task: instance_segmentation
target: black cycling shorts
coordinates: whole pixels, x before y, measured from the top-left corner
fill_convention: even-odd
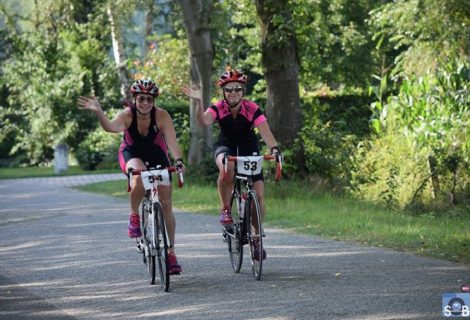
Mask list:
[[[171,165],[168,155],[161,148],[157,146],[152,146],[148,148],[144,149],[137,149],[127,145],[123,143],[120,147],[118,155],[120,166],[122,171],[127,174],[126,169],[126,165],[129,160],[133,158],[138,158],[142,160],[148,167],[154,167],[160,166],[165,168]]]

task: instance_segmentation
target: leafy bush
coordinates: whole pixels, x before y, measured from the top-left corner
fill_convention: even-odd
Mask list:
[[[304,97],[303,126],[298,135],[295,148],[302,148],[305,159],[305,169],[308,174],[324,178],[336,183],[348,184],[350,179],[351,161],[351,156],[354,152],[358,141],[369,132],[368,121],[371,112],[368,110],[369,98],[362,95],[339,95],[324,97]],[[302,171],[301,167],[294,170]]]
[[[75,155],[76,158],[80,167],[85,170],[95,170],[98,166],[101,168],[118,168],[118,162],[117,155],[121,137],[119,135],[107,133],[102,128],[98,128],[87,136],[79,145]]]
[[[428,164],[426,152],[417,150],[411,139],[401,134],[390,133],[382,137],[361,144],[354,156],[354,168],[351,173],[351,191],[354,196],[390,207],[398,209],[401,209],[411,203],[415,193],[419,193],[425,197],[430,197],[430,183],[426,184],[430,176],[430,170]]]
[[[371,123],[377,135],[364,145],[371,145],[361,149],[355,159],[356,168],[352,183],[354,193],[360,197],[401,207],[418,205],[422,208],[438,207],[442,209],[459,205],[467,206],[470,201],[470,126],[469,69],[466,62],[457,60],[441,64],[436,74],[432,74],[422,77],[404,77],[398,94],[378,103],[372,104],[374,115]]]

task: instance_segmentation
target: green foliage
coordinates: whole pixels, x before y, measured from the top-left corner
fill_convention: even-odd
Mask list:
[[[299,46],[299,56],[301,63],[301,83],[309,92],[325,84],[335,89],[362,87],[369,83],[370,75],[378,63],[374,50],[375,45],[366,22],[372,9],[380,5],[383,1],[315,0],[300,0],[291,2],[296,33]]]
[[[287,173],[304,173],[348,184],[350,178],[353,192],[358,196],[400,208],[411,204],[424,206],[448,201],[448,193],[456,205],[468,203],[470,150],[469,139],[468,51],[470,38],[468,1],[400,0],[396,1],[292,0],[287,2],[293,21],[276,14],[271,21],[278,33],[267,42],[272,46],[281,45],[293,32],[297,38],[300,67],[300,88],[305,124],[298,133],[296,146],[284,146]],[[0,61],[0,150],[3,163],[50,164],[55,144],[68,143],[71,153],[77,153],[82,165],[90,158],[90,166],[106,166],[108,154],[115,161],[115,150],[101,155],[99,148],[117,148],[119,136],[96,131],[98,124],[94,114],[77,110],[75,102],[79,95],[97,95],[107,113],[111,115],[121,108],[115,62],[110,54],[111,38],[106,12],[107,0],[85,2],[77,0],[37,1],[21,1],[0,6]],[[170,112],[183,150],[187,152],[189,145],[188,108],[179,88],[189,80],[188,48],[176,2],[157,1],[156,33],[148,39],[142,38],[143,1],[113,1],[119,22],[124,26],[125,50],[134,53],[128,65],[132,75],[150,77],[158,82],[163,92],[156,103]],[[263,107],[266,100],[266,83],[263,79],[261,32],[254,0],[205,2],[212,18],[209,26],[214,44],[214,81],[229,63],[249,74],[248,90],[251,98]],[[195,169],[203,176],[213,178],[213,162],[208,154],[207,166]],[[296,148],[303,150],[306,163],[305,168],[291,160]],[[368,111],[363,107],[371,103],[362,94],[370,83],[376,100]],[[429,176],[433,170],[440,182],[440,190],[434,198]],[[369,128],[375,134],[354,153],[353,147],[369,133]],[[151,44],[145,58],[138,50],[146,40]],[[268,0],[266,10],[285,3]],[[436,160],[435,168],[429,168],[430,156]],[[371,111],[370,128],[367,121]]]
[[[351,165],[351,156],[354,152],[358,140],[369,133],[368,120],[371,114],[368,110],[369,98],[359,95],[343,95],[331,97],[306,97],[303,101],[304,108],[303,113],[303,126],[299,133],[297,141],[297,148],[302,148],[305,156],[305,168],[308,174],[347,184],[349,180]],[[297,167],[295,171],[299,172],[302,168]]]
[[[151,48],[144,60],[135,58],[129,66],[130,71],[134,76],[135,79],[148,78],[154,79],[161,89],[161,93],[158,99],[164,101],[177,99],[182,97],[181,91],[181,87],[189,82],[189,63],[188,54],[189,50],[187,42],[181,35],[177,37],[168,35],[154,36],[149,39],[152,43]]]
[[[247,92],[251,95],[254,87],[262,77],[263,72],[261,62],[260,29],[258,23],[254,1],[249,0],[235,1],[221,1],[214,2],[212,6],[211,23],[211,35],[213,40],[215,56],[214,59],[214,85],[219,75],[224,72],[227,65],[230,65],[245,72],[248,76]],[[262,94],[265,96],[265,89]]]
[[[356,137],[352,135],[347,135],[336,131],[331,128],[332,122],[323,123],[320,119],[310,118],[305,120],[307,121],[299,134],[299,140],[303,146],[306,164],[305,165],[309,174],[318,175],[322,177],[337,180],[348,181],[348,177],[350,169],[350,157],[355,145]]]
[[[388,133],[372,141],[360,144],[358,150],[354,156],[354,168],[351,172],[351,191],[354,196],[373,202],[382,204],[397,209],[402,209],[409,205],[414,195],[425,181],[429,179],[430,175],[426,152],[418,149],[411,139],[400,133]],[[431,193],[430,184],[428,184],[420,191],[423,196],[423,201],[430,199]]]
[[[470,126],[469,67],[466,61],[454,60],[438,65],[437,73],[419,77],[404,77],[398,94],[387,98],[385,102],[373,105],[375,118],[372,123],[378,135],[371,140],[371,147],[362,149],[357,155],[353,183],[355,193],[371,200],[378,201],[402,208],[406,206],[415,206],[418,202],[422,208],[432,205],[442,208],[455,205],[467,205],[470,201],[470,173],[468,169],[470,162]],[[431,186],[431,177],[439,181],[439,185]],[[430,159],[435,159],[435,163],[430,166]]]
[[[84,137],[96,127],[96,120],[90,121],[92,115],[79,111],[76,105],[76,100],[79,95],[95,94],[103,96],[102,102],[104,106],[115,103],[117,97],[110,88],[115,88],[116,82],[113,75],[112,64],[107,52],[108,38],[103,39],[102,31],[105,24],[104,15],[98,9],[93,16],[88,16],[89,8],[85,8],[79,4],[72,6],[63,1],[57,2],[46,2],[40,7],[33,7],[34,24],[38,27],[32,32],[24,32],[17,35],[11,29],[9,35],[10,54],[2,68],[1,76],[3,87],[7,94],[7,99],[2,107],[0,117],[5,126],[0,137],[0,141],[9,143],[9,156],[15,156],[28,164],[39,164],[51,161],[55,145],[59,143],[67,143],[72,153]],[[92,22],[80,25],[79,21],[88,21],[89,17]]]
[[[370,19],[371,31],[378,42],[380,53],[387,60],[386,65],[394,65],[393,74],[402,73],[424,75],[431,69],[436,68],[439,60],[468,53],[470,34],[470,7],[467,1],[453,0],[445,1],[423,0],[401,0],[390,2],[372,10]]]

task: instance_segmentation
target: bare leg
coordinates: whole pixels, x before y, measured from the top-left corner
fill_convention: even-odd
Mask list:
[[[140,176],[137,175],[133,177],[131,183],[131,190],[129,194],[131,213],[138,214],[138,210],[141,202],[145,194],[145,192]],[[127,162],[126,167],[127,169],[132,168],[138,170],[145,170],[146,168],[142,160],[137,158],[133,158]]]
[[[226,175],[224,172],[224,165],[222,161],[224,157],[224,154],[219,154],[216,159],[216,164],[219,169],[219,173],[217,183],[220,202],[222,207],[229,205],[231,196],[233,180],[234,170],[234,163],[229,161],[228,166],[228,171]]]

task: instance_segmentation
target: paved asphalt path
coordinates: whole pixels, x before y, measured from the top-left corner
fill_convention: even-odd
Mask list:
[[[89,319],[266,319],[284,320],[293,319],[441,319],[441,295],[446,292],[457,292],[463,282],[470,282],[470,267],[460,264],[419,257],[413,255],[314,237],[295,235],[278,229],[266,228],[265,244],[268,254],[261,281],[254,281],[246,254],[241,274],[234,274],[230,267],[226,246],[222,239],[217,217],[176,211],[177,227],[176,253],[184,271],[182,275],[171,277],[170,293],[164,293],[159,286],[148,285],[146,270],[132,240],[127,237],[128,204],[125,200],[75,191],[68,186],[106,179],[122,179],[123,175],[99,175],[83,177],[37,178],[0,181],[0,319],[46,319],[50,320]]]

